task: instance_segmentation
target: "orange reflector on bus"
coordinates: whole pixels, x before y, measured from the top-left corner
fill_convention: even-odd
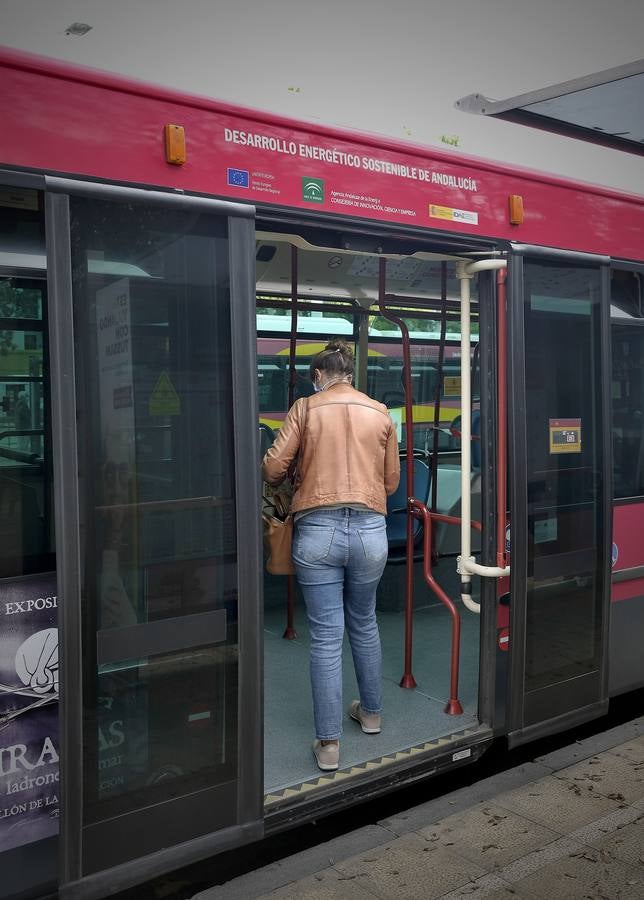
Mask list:
[[[165,153],[167,162],[174,165],[183,165],[186,160],[186,155],[185,132],[183,126],[172,124],[167,124],[164,129],[165,139]]]
[[[509,219],[511,224],[516,225],[523,224],[524,216],[523,199],[521,195],[509,195]]]

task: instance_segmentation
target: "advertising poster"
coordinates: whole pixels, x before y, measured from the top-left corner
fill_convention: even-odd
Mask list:
[[[54,835],[58,830],[59,798],[58,712],[58,641],[57,618],[58,603],[55,573],[0,581],[0,852]]]

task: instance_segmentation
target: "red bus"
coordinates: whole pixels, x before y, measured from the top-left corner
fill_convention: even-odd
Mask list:
[[[4,49],[0,51],[3,127],[0,137],[0,689],[0,838],[6,894],[37,897],[58,886],[62,897],[97,897],[478,758],[498,739],[514,746],[605,714],[611,697],[644,685],[640,635],[644,620],[644,306],[642,302],[644,198],[429,148],[285,119]],[[308,391],[307,362],[321,343],[340,332],[355,341],[358,386],[387,404],[399,428],[404,475],[399,503],[390,513],[390,560],[377,598],[384,656],[384,729],[367,741],[346,727],[342,770],[320,778],[309,749],[306,624],[293,584],[264,572],[260,520],[260,452],[295,397]]]

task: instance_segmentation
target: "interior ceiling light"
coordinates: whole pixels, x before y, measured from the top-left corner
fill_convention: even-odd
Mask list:
[[[498,118],[637,154],[644,155],[644,58],[631,63],[504,100],[492,100],[479,93],[466,96],[456,101],[455,106],[462,111]]]
[[[65,34],[68,35],[83,36],[89,32],[93,27],[87,23],[75,22],[68,26],[65,30]]]

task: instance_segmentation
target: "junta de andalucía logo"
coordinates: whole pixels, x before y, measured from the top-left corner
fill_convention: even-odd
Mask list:
[[[302,199],[307,202],[322,203],[324,202],[324,180],[318,178],[302,177]]]

